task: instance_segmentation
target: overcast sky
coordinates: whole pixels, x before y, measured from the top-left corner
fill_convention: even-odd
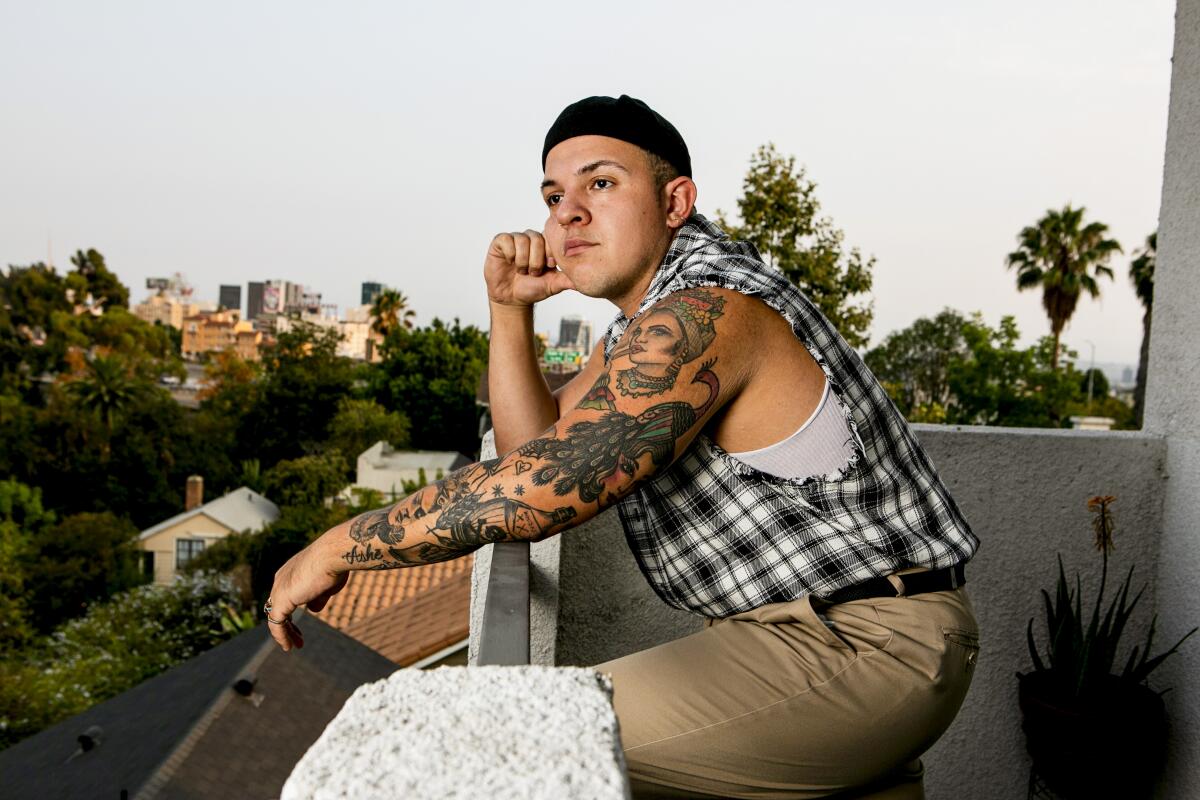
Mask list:
[[[646,100],[679,128],[691,148],[701,211],[734,210],[751,152],[768,140],[806,166],[824,208],[851,244],[876,257],[872,341],[946,306],[982,313],[991,324],[1013,313],[1027,342],[1049,330],[1037,293],[1018,294],[1003,261],[1019,230],[1051,207],[1082,203],[1126,247],[1100,302],[1083,300],[1064,338],[1087,362],[1094,342],[1097,362],[1137,362],[1141,312],[1126,275],[1129,258],[1158,223],[1175,5],[1167,0],[953,2],[621,2],[539,5],[530,3],[62,2],[0,0],[0,265],[46,260],[49,243],[61,269],[76,248],[96,247],[140,301],[146,277],[183,272],[204,298],[216,299],[217,285],[281,277],[310,285],[343,309],[358,302],[360,282],[375,279],[403,290],[425,324],[434,316],[487,326],[481,259],[495,231],[542,227],[540,150],[545,131],[562,107],[585,95],[628,93]],[[550,331],[564,313],[583,313],[602,329],[615,307],[571,293],[545,303],[536,327]]]

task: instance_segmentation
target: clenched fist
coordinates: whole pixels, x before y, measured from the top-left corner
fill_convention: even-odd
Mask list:
[[[502,233],[495,236],[489,247],[484,266],[484,275],[490,301],[501,305],[529,306],[574,286],[571,281],[557,266],[554,258],[548,254],[544,236],[530,229],[520,233]]]

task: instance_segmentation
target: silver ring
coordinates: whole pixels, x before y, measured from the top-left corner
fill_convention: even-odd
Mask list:
[[[266,618],[269,623],[280,625],[284,625],[292,621],[290,617],[285,617],[281,620],[276,620],[272,619],[268,614]]]

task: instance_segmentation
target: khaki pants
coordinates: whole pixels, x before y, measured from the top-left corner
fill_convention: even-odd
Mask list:
[[[964,588],[905,597],[868,599],[833,605],[824,612],[832,627],[823,623],[808,599],[769,605],[709,623],[697,634],[596,666],[597,671],[611,674],[623,749],[635,797],[814,798],[834,795],[875,796],[854,789],[870,784],[887,785],[910,769],[915,793],[895,796],[921,796],[919,755],[932,745],[951,723],[967,692],[978,651],[978,629]]]

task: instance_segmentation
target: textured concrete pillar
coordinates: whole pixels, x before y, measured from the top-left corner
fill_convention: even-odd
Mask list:
[[[1200,621],[1200,598],[1195,577],[1200,570],[1200,508],[1194,500],[1200,481],[1200,0],[1178,0],[1162,201],[1160,217],[1145,422],[1145,430],[1166,437],[1168,478],[1164,497],[1162,545],[1159,565],[1158,602],[1162,643],[1171,643]],[[1166,698],[1172,727],[1165,792],[1166,797],[1200,797],[1200,761],[1194,755],[1200,751],[1200,639],[1193,637],[1154,679],[1157,687],[1173,686]]]
[[[608,679],[585,668],[521,667],[444,667],[430,671],[400,669],[388,678],[360,687],[295,767],[282,792],[282,800],[441,800],[445,798],[498,798],[619,800],[630,797]]]

